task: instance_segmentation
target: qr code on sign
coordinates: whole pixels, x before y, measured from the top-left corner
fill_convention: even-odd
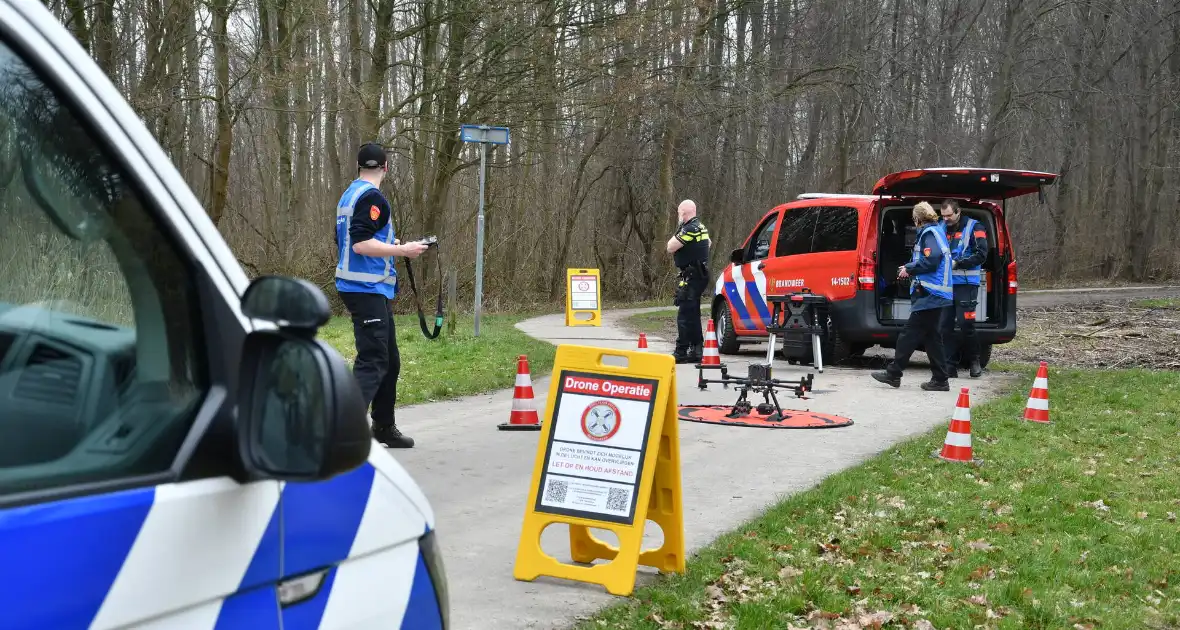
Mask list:
[[[610,488],[608,492],[607,504],[607,509],[613,511],[624,511],[628,508],[629,493],[626,489],[618,488]]]
[[[557,503],[564,503],[568,487],[568,482],[561,480],[549,479],[546,489],[545,496],[545,500]]]

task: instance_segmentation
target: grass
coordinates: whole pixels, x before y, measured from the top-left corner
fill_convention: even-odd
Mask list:
[[[456,329],[452,334],[445,326],[437,339],[429,340],[422,334],[416,314],[396,316],[397,337],[402,366],[398,386],[398,406],[446,399],[512,387],[515,381],[517,356],[527,355],[532,378],[545,374],[552,368],[556,347],[549,343],[534,339],[513,326],[526,317],[519,314],[481,315],[480,336],[474,337],[474,317],[458,315]],[[332,319],[320,332],[319,336],[338,350],[350,364],[356,355],[351,320],[345,316]],[[433,320],[428,318],[428,328],[433,329]]]
[[[1050,371],[1051,426],[1019,422],[1035,370],[1022,366],[1020,391],[972,409],[974,454],[982,466],[944,462],[932,457],[946,436],[946,425],[891,449],[861,465],[830,476],[819,485],[771,507],[763,516],[724,536],[690,558],[687,574],[662,577],[653,584],[637,589],[633,598],[581,623],[580,628],[701,628],[880,627],[939,628],[1177,628],[1180,620],[1180,490],[1175,474],[1180,458],[1180,374],[1174,372],[1122,371]]]
[[[664,334],[671,327],[674,331],[676,311],[675,307],[663,310],[634,314],[622,320],[621,325],[631,330],[653,335]]]
[[[1171,309],[1180,309],[1180,299],[1174,298],[1154,298],[1135,301],[1134,306],[1138,308]]]

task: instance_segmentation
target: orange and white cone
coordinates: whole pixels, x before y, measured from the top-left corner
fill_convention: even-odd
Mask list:
[[[702,357],[699,366],[720,366],[721,364],[717,340],[715,332],[713,319],[709,319],[705,336]]]
[[[526,355],[519,355],[518,360],[518,365],[511,412],[509,422],[498,425],[499,430],[539,430],[541,427],[538,413],[535,407],[533,389]]]
[[[1023,420],[1036,423],[1051,424],[1049,416],[1049,397],[1047,377],[1047,365],[1046,361],[1041,361],[1024,411]]]
[[[637,347],[639,350],[646,351],[648,347],[647,339],[645,333],[640,333]]]
[[[969,396],[969,389],[965,387],[961,389],[941,452],[937,453],[937,457],[945,461],[974,463],[971,433],[971,420]]]

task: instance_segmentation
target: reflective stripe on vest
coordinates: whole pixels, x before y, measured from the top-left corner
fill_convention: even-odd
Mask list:
[[[921,255],[924,235],[929,232],[934,234],[937,244],[942,255],[939,268],[931,272],[915,276],[910,288],[911,295],[916,289],[916,285],[920,284],[933,294],[940,297],[951,299],[953,295],[951,267],[952,262],[950,249],[943,226],[935,223],[921,229],[916,236],[911,262],[917,262]]]
[[[967,253],[969,239],[974,239],[974,230],[977,224],[976,220],[968,218],[964,227],[960,233],[961,235],[956,245],[954,253],[954,259],[959,259]],[[966,279],[966,284],[979,284],[979,280],[981,276],[981,270],[979,266],[972,268],[957,268],[953,269],[952,275],[959,279]],[[957,282],[961,284],[964,282]]]
[[[388,257],[383,258],[384,269],[381,273],[351,270],[351,260],[353,255],[351,237],[348,226],[354,213],[354,207],[360,196],[377,187],[363,180],[356,180],[342,196],[337,208],[337,218],[338,234],[341,244],[338,254],[338,261],[335,272],[335,278],[363,282],[386,283],[396,287],[397,282],[396,271]],[[383,242],[392,244],[394,232],[389,224],[386,224]],[[339,229],[343,223],[343,230]]]

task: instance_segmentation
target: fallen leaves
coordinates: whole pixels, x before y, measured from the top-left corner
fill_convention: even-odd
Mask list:
[[[966,544],[969,548],[977,551],[982,551],[986,552],[995,549],[992,545],[985,540],[981,539],[978,540],[970,541]]]
[[[848,616],[821,610],[814,610],[808,613],[803,620],[809,625],[802,627],[791,625],[787,627],[797,630],[879,630],[896,619],[894,613],[884,610],[869,611],[863,607],[863,602],[858,602],[856,609]]]

